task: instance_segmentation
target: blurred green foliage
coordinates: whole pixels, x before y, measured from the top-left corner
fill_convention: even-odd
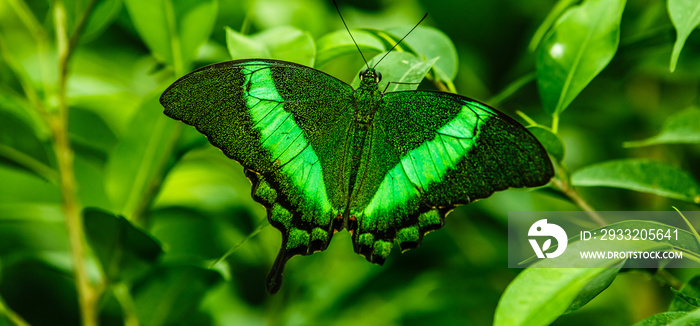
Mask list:
[[[329,0],[95,0],[34,1],[8,0],[0,2],[0,325],[77,325],[81,317],[65,209],[67,200],[81,204],[87,249],[85,272],[97,295],[95,308],[101,325],[396,324],[547,324],[564,325],[625,324],[658,325],[674,319],[678,325],[692,325],[698,318],[697,270],[515,270],[506,268],[507,211],[596,209],[607,210],[696,210],[700,201],[700,98],[700,63],[699,2],[692,0],[391,1],[339,0],[341,10],[367,60],[389,49],[428,11],[429,17],[380,66],[386,81],[422,82],[420,87],[456,92],[491,104],[522,121],[544,143],[559,171],[550,185],[540,190],[509,190],[452,212],[445,228],[426,237],[421,247],[401,255],[396,250],[383,267],[371,265],[351,250],[348,232],[339,232],[326,252],[289,261],[283,288],[275,297],[265,294],[263,282],[280,244],[280,232],[267,226],[265,210],[250,198],[250,184],[239,165],[227,159],[196,131],[164,116],[157,97],[179,76],[207,64],[234,59],[266,57],[303,63],[352,83],[364,64]],[[74,156],[76,195],[62,191],[60,163],[66,156],[57,144],[57,132],[67,133]],[[67,75],[61,70],[58,32],[64,14],[70,52]],[[68,106],[67,131],[52,125],[64,99]],[[545,284],[536,295],[530,278]],[[66,80],[65,94],[58,82]]]

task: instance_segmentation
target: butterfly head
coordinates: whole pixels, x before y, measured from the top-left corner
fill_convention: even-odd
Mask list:
[[[365,69],[360,72],[359,77],[361,82],[373,82],[378,84],[381,80],[382,77],[380,72],[375,70],[374,68],[367,68],[369,69]]]

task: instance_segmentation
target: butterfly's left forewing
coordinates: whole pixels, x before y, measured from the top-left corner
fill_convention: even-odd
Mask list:
[[[505,115],[483,104],[455,94],[424,91],[405,91],[386,93],[374,117],[369,146],[365,153],[367,160],[358,173],[365,182],[353,193],[352,212],[357,220],[357,227],[353,234],[355,250],[372,262],[383,263],[395,239],[404,250],[418,246],[426,232],[439,228],[443,225],[444,216],[456,206],[489,196],[492,192],[512,187],[539,186],[547,183],[553,174],[552,166],[547,154],[537,140],[521,125]]]
[[[345,207],[348,195],[347,182],[349,172],[348,135],[351,131],[353,90],[350,86],[333,77],[314,69],[292,63],[270,60],[242,60],[221,63],[202,68],[181,78],[163,93],[161,101],[167,115],[191,125],[207,136],[211,143],[221,149],[226,155],[242,164],[253,185],[253,197],[267,208],[269,221],[283,233],[282,247],[268,281],[268,291],[275,292],[279,285],[284,264],[292,255],[307,254],[326,248],[333,233],[334,222]]]

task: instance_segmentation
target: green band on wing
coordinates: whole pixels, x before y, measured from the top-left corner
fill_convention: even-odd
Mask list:
[[[489,118],[489,115],[464,105],[458,115],[438,130],[435,138],[410,151],[401,160],[383,179],[375,195],[363,212],[363,216],[379,216],[395,207],[401,207],[429,189],[432,184],[442,181],[447,172],[458,164],[474,145],[478,135],[480,125]],[[377,221],[377,227],[382,229],[381,221]]]
[[[246,78],[243,88],[247,107],[254,123],[254,127],[260,132],[262,146],[269,151],[274,161],[281,166],[283,175],[288,176],[292,184],[303,193],[304,206],[312,211],[317,210],[319,214],[309,214],[320,220],[314,222],[323,225],[328,223],[327,217],[331,210],[331,205],[327,195],[320,162],[315,152],[308,144],[303,132],[299,127],[290,113],[284,110],[284,100],[277,91],[268,64],[261,62],[250,62],[243,71]]]

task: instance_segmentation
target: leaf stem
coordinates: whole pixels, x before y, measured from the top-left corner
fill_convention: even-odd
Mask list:
[[[86,326],[97,326],[96,308],[99,295],[97,291],[89,281],[84,261],[86,250],[86,241],[84,237],[83,222],[81,211],[81,205],[77,196],[73,162],[74,156],[69,140],[68,131],[67,80],[69,59],[71,54],[71,43],[68,35],[66,23],[67,19],[65,7],[63,1],[56,1],[54,5],[54,17],[58,56],[58,111],[49,117],[49,124],[52,134],[58,168],[63,207],[74,266],[74,272],[82,320],[82,324]]]
[[[152,158],[152,160],[160,160],[155,167],[153,176],[150,180],[146,180],[147,177],[141,175],[143,168],[137,174],[136,180],[140,180],[144,183],[143,188],[143,192],[135,192],[133,193],[140,196],[140,198],[134,198],[127,201],[126,207],[133,208],[128,211],[132,222],[136,224],[142,224],[141,219],[145,213],[151,206],[161,188],[163,182],[169,171],[172,166],[169,159],[173,155],[165,155],[159,158]],[[175,152],[176,146],[182,132],[182,128],[181,124],[177,124],[170,135],[166,147],[166,153],[171,153]],[[134,204],[129,204],[134,201]],[[149,151],[151,154],[153,151]]]
[[[537,122],[535,121],[526,114],[523,112],[519,110],[516,110],[516,114],[518,115],[530,125],[528,126],[538,126]]]
[[[52,168],[46,165],[42,162],[28,155],[23,152],[9,146],[0,143],[0,156],[8,159],[34,172],[53,184],[59,184],[57,172]]]
[[[183,75],[186,69],[183,61],[181,44],[175,20],[176,20],[175,12],[171,1],[164,1],[165,11],[165,16],[167,21],[170,37],[170,42],[172,54],[173,64],[173,68],[176,76],[178,77]]]
[[[598,214],[594,208],[583,199],[572,184],[568,183],[568,174],[565,169],[560,166],[559,164],[555,163],[558,177],[556,175],[551,181],[553,186],[559,190],[581,209],[586,212],[589,217],[598,225],[602,227],[609,224]]]
[[[673,288],[680,291],[683,285],[683,282],[667,271],[666,269],[661,268],[657,270],[656,275],[659,278],[664,282]]]
[[[124,317],[124,326],[140,326],[136,311],[136,306],[131,295],[129,291],[129,287],[125,283],[121,282],[114,285],[113,290],[114,295],[120,305],[121,305]]]
[[[527,74],[520,77],[514,81],[507,86],[500,92],[489,99],[488,103],[493,106],[497,106],[505,100],[514,94],[523,87],[529,83],[535,80],[536,76],[536,72],[531,72]]]
[[[10,321],[13,325],[18,326],[30,326],[30,324],[25,321],[22,317],[15,312],[10,309],[9,308],[1,297],[0,298],[0,315],[4,315],[8,321]]]
[[[9,0],[9,3],[28,30],[36,42],[40,68],[44,90],[46,94],[50,93],[49,69],[48,38],[41,24],[33,14],[24,1],[16,0]],[[26,88],[23,82],[22,87],[30,100],[34,103],[36,108],[43,114],[43,105],[35,103],[34,100],[39,98],[31,96],[36,94],[32,87]],[[23,72],[17,75],[26,79],[25,82],[29,80],[25,72],[21,70],[13,69],[17,73],[21,71]],[[7,53],[6,56],[10,56],[7,50],[3,48],[2,52]]]

